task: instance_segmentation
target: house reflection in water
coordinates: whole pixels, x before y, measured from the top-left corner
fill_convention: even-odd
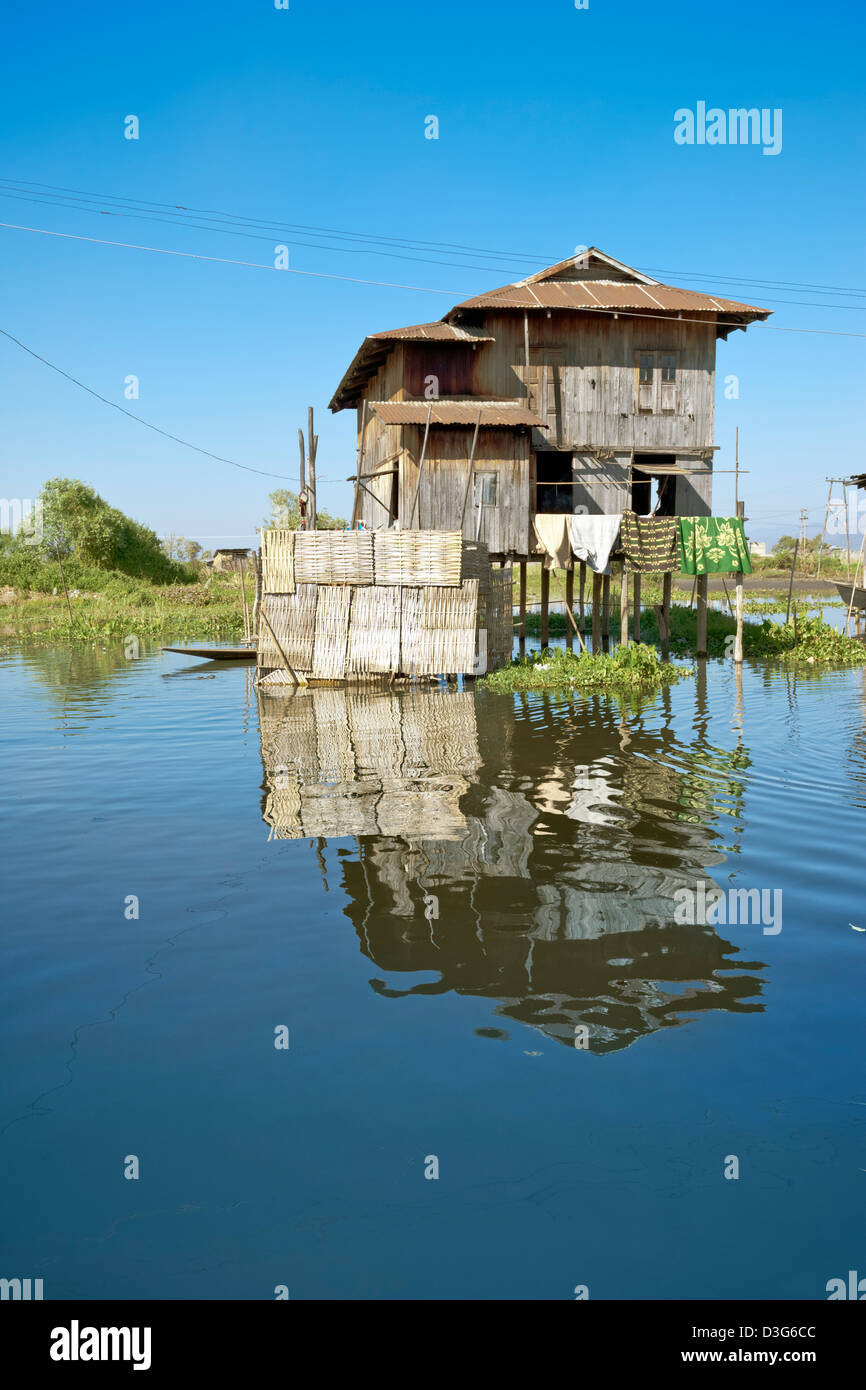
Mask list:
[[[748,1011],[761,1008],[761,961],[744,961],[713,927],[676,924],[676,889],[716,886],[706,870],[725,861],[719,824],[735,837],[743,795],[738,771],[748,754],[712,748],[699,717],[692,745],[678,743],[668,721],[621,723],[605,701],[581,705],[541,700],[517,710],[507,697],[437,689],[397,693],[319,689],[259,698],[265,786],[262,812],[274,838],[357,837],[358,855],[341,859],[350,916],[365,955],[389,979],[370,982],[385,997],[454,992],[495,1000],[495,1013],[573,1047],[576,1027],[587,1026],[591,1052],[609,1052],[705,1010]],[[434,972],[437,980],[401,985],[402,973]]]

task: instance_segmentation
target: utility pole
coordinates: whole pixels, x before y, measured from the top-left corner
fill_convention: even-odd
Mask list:
[[[799,537],[803,552],[803,561],[804,573],[808,570],[806,547],[806,526],[808,515],[808,509],[801,507],[800,514],[800,533]]]
[[[305,444],[303,429],[298,428],[300,459],[300,484],[301,530],[315,530],[317,522],[316,484],[316,460],[318,437],[314,432],[314,414],[312,405],[308,410],[308,436]]]

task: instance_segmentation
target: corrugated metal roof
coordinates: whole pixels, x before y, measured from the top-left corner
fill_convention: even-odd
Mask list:
[[[633,283],[597,280],[573,281],[555,280],[518,283],[502,287],[462,302],[451,311],[503,307],[538,309],[636,310],[670,312],[684,311],[732,314],[749,320],[768,317],[770,310],[686,289],[658,284],[650,286]]]
[[[494,341],[491,337],[480,336],[456,325],[440,321],[413,325],[402,328],[377,333],[369,336],[377,340],[407,340],[452,341],[465,343]]]
[[[438,321],[389,330],[366,336],[364,340],[341,381],[330,403],[330,410],[337,411],[353,403],[362,393],[362,388],[387,357],[393,345],[400,341],[427,341],[441,343],[471,344],[493,342],[493,338],[474,333],[454,324]]]
[[[545,422],[535,413],[512,401],[502,400],[469,400],[453,401],[442,399],[432,402],[431,425],[474,427],[480,411],[482,427],[520,427],[543,426]],[[384,424],[405,425],[426,423],[431,401],[390,401],[370,403],[371,409]]]

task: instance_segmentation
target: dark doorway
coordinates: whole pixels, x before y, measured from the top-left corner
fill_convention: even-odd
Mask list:
[[[657,468],[664,469],[676,466],[676,456],[672,454],[635,454],[631,498],[631,508],[639,515],[653,515],[663,517],[676,516],[676,491],[677,475],[664,472],[654,472]]]
[[[573,485],[572,453],[563,451],[541,451],[536,453],[536,512],[547,513],[571,513],[573,509]]]

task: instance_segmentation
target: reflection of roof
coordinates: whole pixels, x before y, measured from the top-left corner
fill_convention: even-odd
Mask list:
[[[455,401],[440,398],[438,401],[395,401],[370,403],[373,411],[384,424],[406,425],[411,424],[425,424],[431,407],[430,425],[473,427],[481,414],[481,427],[498,427],[509,428],[541,426],[545,423],[536,413],[513,401],[476,399]]]

